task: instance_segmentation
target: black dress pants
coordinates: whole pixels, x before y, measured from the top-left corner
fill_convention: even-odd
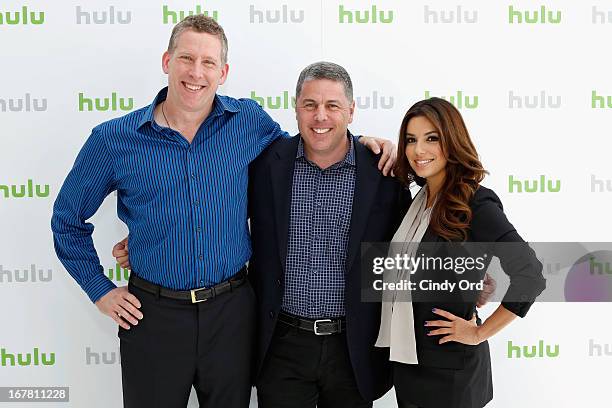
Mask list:
[[[201,407],[248,408],[251,388],[250,371],[255,315],[255,295],[248,281],[236,289],[204,302],[194,304],[190,302],[158,297],[131,285],[128,290],[140,300],[143,319],[129,330],[119,329],[124,408],[186,408],[192,385],[194,387]]]
[[[362,408],[372,407],[372,402],[363,399],[358,390],[349,356],[345,333],[320,336],[310,332],[289,326],[279,321],[257,382],[258,408]]]

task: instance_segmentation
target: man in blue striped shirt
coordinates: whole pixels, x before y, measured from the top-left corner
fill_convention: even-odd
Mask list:
[[[101,311],[115,320],[120,327],[124,403],[126,407],[165,407],[186,406],[191,387],[195,387],[200,403],[205,406],[247,407],[249,402],[251,343],[254,327],[254,295],[244,276],[244,265],[252,253],[247,223],[246,196],[249,163],[275,139],[288,136],[254,101],[216,95],[217,88],[227,79],[227,40],[222,28],[212,19],[199,15],[189,17],[175,26],[162,61],[163,70],[168,76],[168,88],[161,90],[151,105],[95,127],[79,154],[56,200],[51,224],[57,255],[68,271]],[[117,288],[104,274],[92,240],[93,225],[87,222],[111,191],[118,191],[117,213],[129,229],[130,261],[133,269],[129,288]]]

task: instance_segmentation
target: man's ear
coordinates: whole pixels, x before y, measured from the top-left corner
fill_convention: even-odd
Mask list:
[[[219,82],[220,85],[224,84],[227,79],[227,78],[229,71],[229,64],[226,63],[222,69],[222,73],[221,78]]]
[[[349,118],[348,123],[352,123],[353,119],[353,116],[355,108],[355,103],[354,99],[351,103],[349,110]]]
[[[162,58],[162,69],[165,74],[168,74],[169,68],[169,61],[171,57],[170,53],[167,51],[163,53]]]

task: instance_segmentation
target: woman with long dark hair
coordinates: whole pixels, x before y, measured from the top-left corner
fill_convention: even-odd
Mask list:
[[[394,170],[397,178],[407,187],[414,182],[421,187],[393,239],[394,242],[404,242],[404,252],[413,257],[424,243],[465,242],[494,243],[495,248],[503,247],[505,243],[519,243],[518,250],[497,251],[494,255],[498,257],[504,272],[510,276],[510,285],[499,307],[483,323],[477,316],[476,301],[449,302],[429,297],[417,301],[418,294],[413,294],[412,300],[384,302],[377,347],[390,347],[390,358],[393,362],[394,384],[399,407],[446,408],[481,408],[493,398],[490,356],[487,339],[497,333],[518,316],[524,317],[533,302],[546,285],[542,275],[542,265],[505,216],[501,202],[493,191],[480,185],[486,174],[459,111],[450,103],[440,98],[431,98],[417,103],[408,110],[402,122],[399,135],[398,158]],[[410,280],[428,279],[427,272],[411,275]]]

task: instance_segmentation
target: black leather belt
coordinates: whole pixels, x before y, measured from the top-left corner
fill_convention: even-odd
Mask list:
[[[281,312],[278,316],[278,321],[296,328],[314,333],[316,335],[328,335],[340,333],[346,331],[346,322],[345,318],[329,319],[315,319],[317,320],[306,319],[294,316]]]
[[[205,287],[182,291],[177,291],[166,288],[138,277],[135,273],[131,273],[129,281],[130,284],[150,293],[164,297],[179,300],[186,300],[195,303],[203,302],[230,291],[240,286],[246,281],[247,268],[245,265],[238,273],[228,280],[208,288]]]

